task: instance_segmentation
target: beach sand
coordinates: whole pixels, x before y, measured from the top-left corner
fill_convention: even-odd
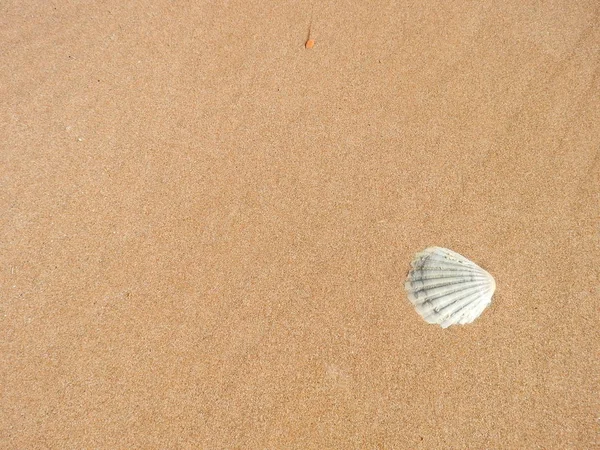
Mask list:
[[[600,8],[596,1],[507,2],[382,2],[146,1],[66,2],[9,2],[0,8],[0,131],[0,337],[0,447],[9,449],[140,448],[269,449],[585,449],[600,448],[600,85]],[[428,246],[445,246],[470,258],[494,276],[498,287],[491,306],[471,325],[446,329],[424,323],[407,299],[403,286],[412,255]]]

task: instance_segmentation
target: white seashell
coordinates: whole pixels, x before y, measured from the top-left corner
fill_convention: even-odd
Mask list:
[[[490,274],[471,261],[457,253],[445,248],[435,247],[430,247],[415,255],[405,285],[409,299],[423,319],[429,323],[439,325],[443,328],[458,324],[462,325],[473,322],[491,302],[496,286],[494,279]]]

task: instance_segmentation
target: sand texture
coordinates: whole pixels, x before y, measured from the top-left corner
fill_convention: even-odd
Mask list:
[[[600,441],[600,7],[598,1],[380,1],[270,2],[255,0],[193,1],[0,1],[0,449],[599,449]],[[413,255],[429,246],[447,247],[469,258],[493,275],[498,286],[492,303],[473,324],[445,329],[424,322],[407,299],[403,284]]]

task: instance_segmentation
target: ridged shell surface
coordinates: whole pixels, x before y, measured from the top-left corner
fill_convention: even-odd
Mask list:
[[[489,273],[471,261],[457,253],[441,247],[430,247],[415,255],[405,285],[408,297],[424,320],[432,324],[437,324],[444,328],[454,325],[471,323],[478,317],[491,302],[496,286],[494,279]]]

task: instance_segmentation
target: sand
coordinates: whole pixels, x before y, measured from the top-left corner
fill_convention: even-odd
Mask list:
[[[596,1],[308,2],[221,1],[51,2],[31,0],[0,5],[0,447],[8,449],[158,448],[249,449],[600,449],[600,85],[600,9]],[[443,330],[421,320],[407,300],[403,285],[412,255],[430,245],[452,248],[493,273],[498,286],[492,305],[471,325]]]

